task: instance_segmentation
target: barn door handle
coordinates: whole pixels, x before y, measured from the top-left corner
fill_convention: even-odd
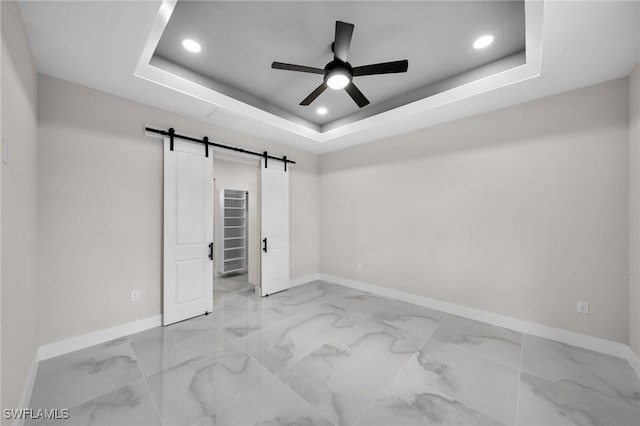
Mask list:
[[[267,253],[267,238],[264,238],[263,241],[263,252]]]
[[[213,242],[212,242],[208,245],[209,249],[209,259],[212,260],[213,260]]]

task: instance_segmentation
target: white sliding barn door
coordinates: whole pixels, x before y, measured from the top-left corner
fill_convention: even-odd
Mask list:
[[[261,279],[261,295],[266,296],[289,288],[289,173],[285,171],[283,161],[269,160],[265,169],[264,158],[261,163],[261,230],[262,234]]]
[[[174,140],[174,150],[171,152],[169,138],[165,138],[164,145],[164,252],[163,295],[163,324],[166,325],[211,312],[213,303],[213,261],[210,255],[210,245],[213,240],[213,163],[211,157],[206,157],[204,145]]]

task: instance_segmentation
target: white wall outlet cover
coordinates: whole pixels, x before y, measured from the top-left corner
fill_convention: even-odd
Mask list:
[[[140,299],[140,291],[138,290],[133,290],[135,291],[131,291],[130,298],[132,302],[139,301]]]
[[[577,301],[577,312],[581,314],[588,314],[589,310],[589,303],[585,301]]]

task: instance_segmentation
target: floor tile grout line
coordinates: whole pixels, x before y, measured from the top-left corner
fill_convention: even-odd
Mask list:
[[[214,326],[209,329],[204,332],[214,329],[223,338],[225,343],[230,345],[239,351],[245,354],[259,365],[266,373],[271,374],[266,368],[240,347],[232,340],[228,338]],[[213,412],[206,415],[194,422],[193,425],[197,424],[198,422],[211,416],[235,402],[241,397],[261,384],[264,380],[264,378],[257,383],[249,388],[244,392],[239,395]],[[160,371],[150,374],[149,376],[163,373],[167,370],[183,364],[195,359],[203,356],[201,355],[197,355],[189,359]],[[145,377],[143,374],[144,380],[157,412],[160,415],[158,407],[156,405]],[[161,422],[164,426],[164,421],[161,415],[160,418]],[[210,366],[214,364],[207,364]],[[219,359],[215,359],[214,362]],[[137,367],[141,370],[139,366]]]
[[[426,309],[443,315],[442,319],[432,318],[434,321],[438,321],[441,324],[436,328],[441,328],[440,325],[448,325],[452,323],[447,320],[458,317],[456,316],[436,309],[423,307],[423,306],[414,304],[410,302],[400,301],[400,302]],[[510,369],[517,370],[517,368],[500,360],[492,359],[484,355],[469,350],[465,348],[456,346],[456,348],[468,354],[477,356],[485,360],[497,363],[510,368]],[[497,326],[472,319],[462,318],[470,322],[479,324],[484,326],[493,327],[501,329],[505,328]],[[513,342],[519,346],[521,350],[523,345],[522,340],[524,333],[512,331],[508,329],[504,329],[516,334],[521,338],[519,343]],[[388,305],[377,310],[369,316],[370,317],[390,307]],[[410,334],[413,334],[411,330],[406,330],[402,329]],[[388,300],[392,302],[398,300],[392,299]],[[437,340],[446,344],[447,342]],[[430,337],[436,332],[434,331]]]
[[[310,352],[306,354],[299,359],[277,372],[272,374],[280,380],[277,374],[290,368],[299,362],[311,353],[327,344],[333,344],[339,347],[343,345],[332,342],[342,334],[349,331],[344,329],[343,332],[324,339],[321,345]],[[390,308],[389,303],[394,300],[386,301],[385,305],[371,312],[356,311],[364,316],[361,319],[348,329],[352,329],[369,319],[373,318],[375,314]],[[335,305],[348,311],[350,307],[339,304],[338,299],[345,295],[335,295],[324,301],[318,301],[310,306],[313,308],[323,303]],[[429,318],[438,323],[436,327],[420,342],[419,348],[421,348],[426,342],[443,323],[448,316],[445,312],[442,319]],[[385,387],[378,396],[380,396],[395,377],[404,367],[418,351],[418,348],[408,359],[393,377],[389,383]],[[313,406],[301,395],[294,389],[287,385],[287,388],[291,389],[296,395],[302,398],[305,402],[313,407],[317,412],[317,409]],[[414,337],[419,337],[410,330],[406,330],[401,327],[397,327],[400,331],[405,332]],[[376,398],[369,407],[366,408],[362,415],[366,414],[376,400]],[[293,317],[302,316],[304,312],[297,314]],[[324,415],[321,416],[326,419]],[[272,325],[265,327],[266,328]]]
[[[306,314],[308,312],[302,311],[291,314],[287,314],[279,312],[271,307],[266,308],[272,310],[283,315],[283,318],[273,322],[265,326],[255,330],[237,339],[243,339],[250,335],[261,331],[267,328],[273,327],[282,323],[286,320],[292,320],[298,317]],[[338,297],[340,296],[334,296],[333,298],[329,298],[326,300],[317,300],[310,304],[309,309],[313,309],[324,303],[331,304],[334,298]],[[301,285],[295,288],[303,288]],[[344,308],[344,306],[338,305],[339,307]]]
[[[149,394],[149,397],[155,409],[161,424],[164,425],[164,420],[161,414],[154,397],[152,392],[147,381],[147,378],[142,371],[138,357],[134,349],[128,334],[126,337],[129,344],[134,354],[136,361],[136,365],[141,375],[146,389]]]
[[[163,373],[178,366],[180,366],[199,358],[208,358],[207,353],[203,353],[191,357],[185,360],[171,365],[161,369],[161,370],[148,373],[145,377],[149,377],[158,374]],[[221,331],[214,327],[208,329],[200,330],[204,333],[210,331],[214,331],[219,334],[223,338],[225,343],[234,347],[241,352],[246,353],[241,347],[236,344],[234,340],[230,339],[224,335]],[[209,366],[220,359],[219,357],[216,357],[207,359],[212,362],[206,365]],[[222,352],[223,353],[227,352],[227,349],[223,349]]]
[[[560,381],[556,381],[531,372],[527,370],[522,370],[522,373],[532,376],[539,380],[546,382],[554,386],[558,386],[566,391],[574,392],[580,394],[585,394],[599,400],[604,403],[614,405],[620,408],[624,408],[634,410],[640,412],[640,405],[636,406],[629,403],[623,398],[621,397],[625,402],[616,401],[614,395],[606,395],[589,388],[573,388]]]
[[[400,374],[406,367],[411,360],[420,353],[420,350],[427,345],[430,340],[437,340],[433,337],[439,328],[444,325],[444,320],[429,334],[418,350],[414,353],[394,376],[392,379],[358,419],[354,425],[358,425],[358,422],[372,409],[374,404],[380,399],[391,385],[391,384]],[[468,355],[478,357],[485,361],[497,364],[506,367],[515,372],[518,378],[518,370],[508,365],[490,360],[470,352],[462,350],[459,348],[454,347],[450,348]],[[432,387],[428,387],[429,390],[444,397],[453,401],[457,401],[470,408],[472,408],[467,402],[461,399],[443,392]],[[488,417],[496,421],[498,421],[493,416],[479,410],[473,409]]]
[[[419,347],[406,361],[398,370],[393,376],[390,380],[383,388],[369,405],[362,413],[353,424],[357,426],[364,417],[373,407],[378,400],[382,397],[393,382],[405,368],[413,358],[415,356],[419,353],[420,349],[424,346],[435,333],[436,331],[443,323],[441,322],[434,329],[425,339]]]
[[[634,410],[640,412],[640,405],[634,405],[630,403],[624,398],[618,395],[617,398],[623,401],[616,400],[616,395],[604,394],[593,389],[584,387],[576,388],[569,386],[562,381],[554,380],[532,371],[523,367],[521,361],[520,375],[525,374],[532,376],[553,386],[559,387],[565,390],[579,394],[584,394],[594,398],[605,404],[610,404],[622,408]],[[566,344],[547,339],[534,336],[536,339],[549,340],[555,344],[566,345]],[[524,349],[525,345],[523,343],[522,358],[524,357]],[[600,354],[597,351],[596,354]],[[571,362],[575,362],[572,359]],[[582,371],[584,369],[580,367]]]
[[[204,332],[214,329],[223,339],[225,343],[231,346],[251,359],[256,362],[258,366],[264,370],[264,373],[275,377],[275,375],[273,374],[241,347],[233,340],[225,336],[223,332],[214,325],[209,329]],[[265,378],[263,376],[257,383],[247,389],[242,393],[227,403],[223,405],[216,410],[204,416],[192,424],[194,425],[211,416],[232,404],[249,392],[264,382]],[[178,365],[183,364],[197,358],[202,357],[202,355],[198,355],[166,369],[155,373],[150,374],[150,376],[163,372]],[[146,377],[144,377],[145,383],[150,393],[150,389],[146,381]],[[161,422],[164,423],[161,416]],[[159,412],[158,408],[155,409]],[[155,399],[154,401],[153,400],[155,406]]]
[[[80,402],[70,407],[65,407],[70,409],[69,410],[77,408],[85,404],[131,384],[140,379],[138,377],[133,379],[129,379],[117,385],[112,386],[109,390],[100,393],[96,395],[91,396],[87,399],[84,399]],[[126,340],[127,343],[133,354],[136,361],[136,367],[137,365],[137,358],[132,346],[129,341],[128,336],[124,336],[109,340],[105,342],[101,343],[85,348],[65,354],[60,355],[50,359],[54,359],[78,352],[98,347],[99,346],[103,346],[107,343],[119,340]],[[31,399],[28,404],[31,405]],[[35,379],[34,384],[35,386]]]
[[[284,385],[287,389],[291,390],[292,393],[299,398],[317,414],[322,418],[326,420],[333,425],[337,426],[337,424],[329,419],[314,406],[301,395],[293,388],[286,383],[279,377],[273,372],[273,375],[277,381]]]
[[[483,361],[503,367],[513,371],[519,374],[520,367],[522,347],[520,345],[519,355],[518,353],[519,362],[518,367],[513,366],[498,360],[492,359],[482,354],[477,353],[461,347],[455,344],[440,340],[437,338],[433,337],[434,332],[430,337],[432,338],[431,340],[438,343],[442,345],[448,346],[448,348],[454,350],[455,352],[459,352],[469,356],[478,358]]]
[[[99,394],[99,395],[91,397],[91,398],[75,405],[71,407],[67,407],[70,411],[90,402],[91,402],[108,394],[116,391],[124,387],[128,386],[137,381],[142,379],[138,378],[139,379],[134,379],[117,386],[112,389]],[[46,420],[41,418],[37,423],[33,424],[34,426],[37,424],[41,424]]]
[[[516,367],[512,365],[505,363],[505,362],[490,358],[486,355],[475,352],[455,344],[454,344],[434,338],[434,340],[445,345],[449,345],[454,348],[464,353],[469,355],[476,356],[486,361],[498,364],[502,366],[507,367],[512,370],[518,371],[520,368],[520,366]],[[520,350],[519,358],[521,357],[522,345],[523,344],[519,344]]]
[[[294,388],[285,382],[277,375],[286,371],[290,369],[299,362],[301,361],[315,351],[328,343],[326,342],[318,348],[302,357],[295,362],[284,368],[278,371],[278,374],[274,374],[274,376],[296,395],[299,397],[320,414],[322,418],[326,419],[331,424],[335,426],[342,426],[337,422],[335,422],[327,418],[327,416],[320,412],[318,408],[309,401]],[[349,348],[341,344],[334,344],[334,346],[341,350],[349,349]]]
[[[335,426],[335,423],[328,419],[313,406],[300,395],[292,388],[285,383],[279,378],[275,372],[272,372],[265,367],[262,363],[241,347],[234,341],[230,339],[223,335],[227,342],[234,346],[242,352],[244,353],[261,367],[266,373],[268,375],[284,385],[286,388],[291,390],[294,394],[300,398],[319,415],[324,419],[325,419]],[[263,377],[258,383],[227,404],[226,404],[207,416],[203,417],[204,418],[198,420],[198,422],[205,418],[209,417],[219,412],[223,409],[229,406],[240,399],[243,396],[260,385],[267,379]],[[292,365],[298,362],[299,360],[289,366],[278,371],[283,371]],[[245,339],[249,334],[247,334],[241,338],[236,340]],[[300,315],[303,313],[301,311]],[[304,356],[300,358],[301,360]]]
[[[392,325],[376,319],[372,319],[385,327],[394,327],[398,330],[397,334],[403,338],[415,339],[419,339],[419,345],[418,350],[432,337],[435,332],[443,323],[433,320],[438,323],[435,327],[431,332],[424,336],[420,336],[419,334],[401,327]],[[369,353],[365,353],[362,355],[370,359],[375,359],[374,355]],[[349,348],[349,346],[344,344],[339,344],[345,347]],[[371,319],[374,317],[370,317],[366,319]]]
[[[259,386],[265,381],[262,378],[259,382],[251,386],[242,393],[234,398],[230,401],[212,412],[204,416],[193,423],[189,426],[194,426],[201,421],[215,415],[224,409],[230,406],[244,396]]]
[[[569,351],[576,352],[583,356],[595,356],[610,360],[620,365],[613,366],[614,369],[619,370],[623,369],[625,373],[630,372],[635,373],[627,359],[622,357],[617,356],[595,350],[590,349],[563,342],[552,338],[543,337],[523,332],[522,334],[529,339],[536,341],[542,341],[552,345],[561,347],[563,352]]]
[[[522,378],[522,363],[524,352],[524,342],[521,342],[520,353],[520,359],[517,378],[518,382],[517,384],[516,401],[515,414],[514,425],[517,426],[518,424],[518,416],[520,401],[520,393]]]
[[[333,338],[331,337],[327,338],[320,335],[314,331],[307,331],[307,333],[314,336],[319,338],[319,343],[314,343],[311,350],[296,358],[288,365],[271,373],[275,375],[279,372],[282,371],[291,366],[295,364],[307,356],[320,348],[329,342]],[[263,367],[267,368],[266,366]]]
[[[343,334],[356,327],[363,322],[372,316],[363,312],[357,312],[362,314],[364,316],[353,325],[343,330],[336,330],[336,334],[329,336],[325,336],[315,331],[308,331],[318,337],[319,344],[316,347],[314,343],[313,349],[296,359],[288,365],[272,373],[277,376],[277,373],[288,368],[318,349],[334,340]],[[281,325],[281,323],[270,325],[258,331],[263,331],[272,326]],[[306,313],[302,312],[292,317],[295,318],[303,315]],[[256,357],[255,359],[259,364],[268,369],[266,365],[263,365]],[[237,340],[245,339],[251,335],[247,335],[242,338]],[[251,355],[247,350],[246,352]]]
[[[496,421],[499,421],[493,415],[480,409],[472,407],[466,398],[460,398],[431,386],[427,386],[430,390],[451,400],[457,401],[470,408]],[[478,358],[483,361],[506,368],[515,374],[517,380],[519,380],[519,370],[511,366],[485,358],[474,353],[460,349],[454,345],[450,349],[468,356]],[[429,343],[425,342],[421,349]],[[440,343],[442,343],[434,338],[431,339]],[[517,402],[517,394],[516,396],[516,404]]]
[[[281,312],[269,306],[265,308],[280,314],[284,317],[264,327],[262,327],[247,334],[243,337],[261,330],[262,329],[282,322],[287,319],[290,319],[287,314]],[[328,303],[333,298],[328,298],[327,300],[317,299],[319,300],[314,300],[310,303],[308,307],[314,307],[323,303]],[[260,297],[259,301],[252,300],[251,298],[246,298],[254,303],[258,304],[262,304],[262,297]],[[305,312],[301,312],[293,314],[293,318],[304,313]],[[299,286],[292,290],[302,289],[305,287]],[[297,305],[298,306],[305,304],[310,302],[308,301]],[[225,330],[220,330],[223,332]]]
[[[328,418],[294,389],[282,380],[278,375],[280,373],[290,368],[315,351],[325,345],[330,343],[342,334],[347,332],[349,330],[344,330],[331,337],[323,338],[321,344],[289,365],[275,372],[270,371],[258,360],[254,358],[248,351],[247,354],[270,373],[274,377],[300,398],[319,415],[330,423],[335,426],[336,424]],[[388,308],[385,306],[371,313],[369,313],[358,311],[364,316],[352,326],[348,328],[350,329],[354,328],[365,321],[371,318],[374,314]],[[331,304],[337,298],[342,296],[337,295],[325,301],[320,301],[311,305],[310,308],[314,308],[323,303]],[[304,315],[306,312],[301,312],[292,316],[294,318]],[[335,305],[348,311],[347,307],[337,304]],[[270,327],[276,324],[272,324],[264,328]],[[249,334],[243,337],[243,339],[249,336]],[[344,345],[336,344],[338,346],[342,346]],[[425,340],[430,337],[430,334]]]
[[[494,362],[503,365],[512,369],[516,370],[520,367],[517,368],[512,365],[510,365],[505,362],[490,358],[484,355],[470,350],[466,348],[455,345],[456,348],[468,354],[478,356],[488,361]],[[440,322],[442,326],[452,325],[452,323],[447,320],[458,317],[454,315],[435,309],[431,308],[425,308],[430,310],[444,315],[442,320],[433,319]],[[476,320],[464,318],[467,321],[490,327],[501,328],[503,327],[496,326]],[[522,350],[522,338],[524,333],[508,330],[520,337],[520,343],[513,342],[514,345],[518,345]],[[449,343],[446,341],[440,340],[436,338],[439,342],[445,344]],[[413,304],[409,302],[403,302],[409,304]],[[415,305],[420,307],[420,305]],[[441,328],[440,326],[437,328]]]
[[[264,376],[260,381],[251,387],[228,403],[222,406],[213,412],[199,419],[198,421],[194,422],[192,426],[195,425],[202,420],[207,418],[218,413],[224,409],[231,405],[237,401],[245,395],[259,386],[267,379]],[[234,346],[246,355],[255,362],[263,369],[266,374],[279,381],[280,381],[276,374],[270,371],[264,366],[248,352],[239,347],[235,342],[223,335],[227,342]],[[301,396],[296,393],[297,396],[301,397]],[[320,417],[325,418],[324,415]],[[287,388],[291,389],[288,385]],[[307,403],[305,399],[305,403]]]
[[[224,335],[224,337],[231,341],[235,344],[234,340],[238,340],[246,339],[255,333],[261,332],[268,328],[275,327],[282,324],[286,320],[290,321],[298,317],[304,316],[307,312],[302,311],[290,315],[282,314],[283,318],[273,322],[265,326],[255,330],[243,336],[233,340],[228,338],[224,333],[224,329],[220,329],[219,327],[214,324],[213,327]],[[336,295],[326,300],[317,300],[310,304],[309,308],[313,309],[324,303],[330,304],[333,299],[340,296]],[[271,307],[267,307],[267,309],[270,309],[276,312],[281,313]],[[261,303],[262,299],[258,299],[261,301],[256,303]],[[304,287],[300,286],[299,289]],[[345,307],[339,306],[343,308]]]

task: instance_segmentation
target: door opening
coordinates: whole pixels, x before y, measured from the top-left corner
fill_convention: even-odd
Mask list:
[[[164,254],[163,321],[165,325],[213,311],[215,293],[250,292],[264,296],[289,289],[289,172],[284,166],[288,163],[263,157],[259,162],[248,156],[215,152],[211,155],[198,144],[166,138],[164,154]]]
[[[221,293],[238,292],[245,294],[260,293],[256,289],[260,288],[260,260],[259,251],[260,229],[260,193],[258,161],[235,155],[224,154],[216,152],[214,156],[215,204],[214,212],[215,270],[213,286],[214,297]]]

